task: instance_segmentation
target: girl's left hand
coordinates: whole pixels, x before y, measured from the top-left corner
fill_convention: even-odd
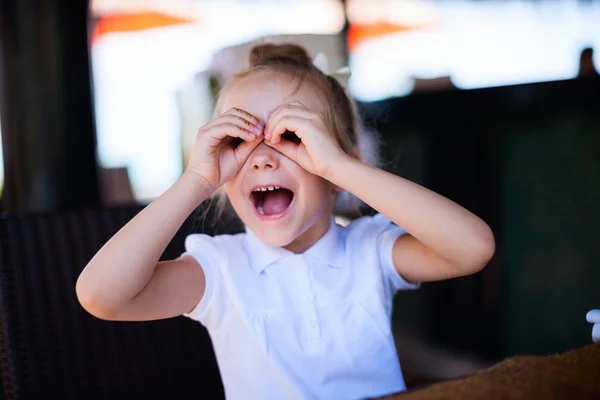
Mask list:
[[[327,127],[323,117],[319,114],[307,108],[298,101],[281,105],[274,110],[269,117],[264,132],[265,143],[292,160],[309,172],[320,176],[326,179],[333,166],[347,156]]]

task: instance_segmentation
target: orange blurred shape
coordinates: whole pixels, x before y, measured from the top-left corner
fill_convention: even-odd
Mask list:
[[[92,37],[92,42],[101,36],[108,33],[125,32],[145,30],[180,24],[192,23],[197,21],[195,19],[185,18],[158,12],[148,11],[149,12],[131,13],[117,13],[104,16],[99,19],[94,29]]]
[[[417,29],[420,28],[414,26],[395,24],[387,22],[379,22],[374,24],[357,24],[355,23],[351,24],[348,31],[347,44],[350,51],[354,50],[358,45],[367,40],[378,38],[385,35]]]

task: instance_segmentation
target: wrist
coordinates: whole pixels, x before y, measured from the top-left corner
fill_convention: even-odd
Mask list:
[[[186,192],[192,194],[194,198],[196,198],[199,204],[212,195],[218,188],[216,187],[201,176],[197,174],[192,171],[186,170],[181,176],[178,181],[179,184],[187,189]]]
[[[362,161],[345,153],[344,153],[334,161],[333,161],[327,171],[326,176],[322,176],[332,183],[341,187],[344,189],[343,184],[343,177],[348,174],[348,171],[353,168],[357,164],[362,164]]]

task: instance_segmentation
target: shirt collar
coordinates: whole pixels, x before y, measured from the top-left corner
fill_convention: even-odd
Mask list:
[[[341,268],[344,264],[344,246],[340,235],[341,229],[335,222],[333,218],[331,218],[329,229],[315,244],[303,253],[304,256],[322,261],[332,267]],[[268,266],[286,257],[294,255],[295,254],[281,247],[272,247],[265,244],[246,226],[246,236],[244,246],[252,268],[259,274]]]

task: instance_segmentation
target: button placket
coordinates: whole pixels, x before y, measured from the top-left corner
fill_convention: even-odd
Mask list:
[[[301,290],[304,294],[302,295],[306,317],[307,337],[310,340],[316,340],[320,339],[320,329],[318,317],[316,309],[314,293],[311,286],[308,273],[308,267],[303,256],[302,259],[303,268],[302,269]]]
[[[310,303],[309,304],[314,302],[314,294],[313,296],[312,292],[306,292],[304,296],[304,301],[305,299],[306,303]]]

